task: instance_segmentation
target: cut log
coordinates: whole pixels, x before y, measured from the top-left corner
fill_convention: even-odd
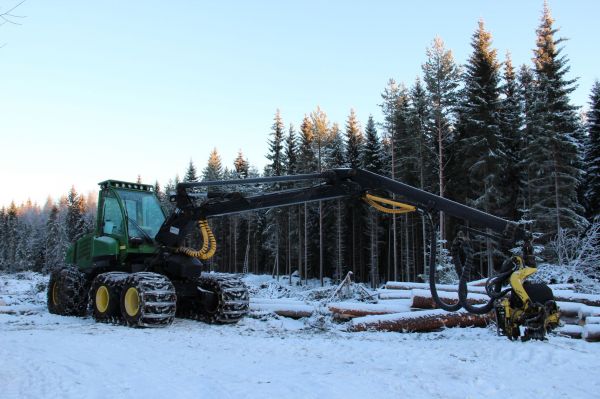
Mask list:
[[[600,307],[596,307],[592,306],[582,305],[580,308],[579,314],[578,316],[581,321],[586,321],[588,317],[595,317],[600,316]]]
[[[493,318],[492,314],[480,315],[470,314],[464,311],[454,312],[447,312],[440,309],[435,310],[418,311],[414,312],[362,317],[353,319],[350,324],[348,329],[351,331],[365,331],[369,330],[386,331],[411,332],[428,332],[440,329],[446,327],[486,327]]]
[[[583,328],[582,326],[570,324],[566,324],[566,325],[559,327],[555,330],[554,331],[559,334],[562,335],[568,336],[572,338],[580,339],[582,338]]]
[[[569,302],[576,302],[591,306],[600,306],[600,295],[574,293],[570,291],[560,290],[554,290],[554,296],[556,301]]]
[[[378,295],[379,293],[379,299],[383,300],[396,299],[409,299],[413,296],[411,290],[397,290],[393,289],[391,290],[381,289],[383,290],[379,290]]]
[[[580,324],[580,320],[579,315],[581,308],[587,306],[582,304],[574,302],[556,302],[559,308],[560,314],[560,320],[567,324]]]
[[[575,290],[575,285],[573,284],[566,283],[563,283],[559,284],[549,284],[549,287],[553,290],[568,290],[572,291]]]
[[[310,305],[307,305],[302,302],[298,301],[295,303],[289,301],[287,302],[279,302],[276,300],[271,300],[271,302],[257,302],[253,299],[250,303],[250,310],[256,312],[269,312],[274,313],[280,316],[298,319],[298,318],[309,317],[313,314],[315,307]]]
[[[485,287],[486,283],[488,279],[487,278],[483,278],[485,279],[476,280],[468,282],[467,284],[469,287],[470,288],[471,286],[476,287]]]
[[[433,309],[437,308],[434,300],[431,295],[430,291],[419,289],[412,290],[411,307],[421,309]],[[458,293],[452,292],[439,291],[438,295],[445,303],[454,304],[458,302]],[[467,299],[467,302],[472,305],[483,304],[490,300],[488,296],[479,294],[470,294]]]
[[[599,342],[600,340],[600,324],[592,324],[588,325],[586,324],[583,328],[582,338],[589,342]]]
[[[411,290],[416,289],[427,290],[431,289],[429,283],[402,282],[398,282],[390,281],[385,284],[385,289],[394,290]],[[436,284],[437,291],[452,292],[458,292],[458,285],[444,284]],[[485,287],[468,285],[468,291],[474,293],[486,294]]]
[[[410,312],[410,300],[391,300],[384,303],[373,304],[365,303],[344,302],[332,303],[328,305],[329,310],[333,313],[336,318],[347,319],[371,315],[379,315],[406,312]]]
[[[561,317],[565,316],[566,317],[574,318],[578,318],[582,306],[586,306],[579,303],[573,302],[557,302],[561,315]]]
[[[596,324],[600,324],[600,317],[596,316],[590,316],[586,318],[585,323],[587,325]]]

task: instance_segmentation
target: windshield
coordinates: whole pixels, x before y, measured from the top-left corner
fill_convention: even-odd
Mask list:
[[[118,193],[122,200],[126,211],[128,222],[129,237],[143,237],[146,235],[151,238],[154,239],[165,219],[164,214],[155,195],[150,192],[133,191],[123,190],[117,190]]]

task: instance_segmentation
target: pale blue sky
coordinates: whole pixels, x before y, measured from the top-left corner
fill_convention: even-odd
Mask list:
[[[470,52],[470,39],[479,18],[483,18],[501,57],[510,49],[515,65],[530,62],[543,1],[346,1],[217,1],[57,1],[27,0],[16,13],[27,16],[19,27],[7,24],[0,27],[0,91],[0,182],[0,205],[32,199],[42,204],[48,194],[57,197],[74,185],[80,191],[96,190],[97,182],[108,178],[132,180],[140,173],[144,181],[165,183],[177,173],[182,175],[191,157],[200,170],[215,146],[228,166],[241,148],[251,163],[262,169],[267,140],[275,109],[280,108],[286,124],[293,122],[297,127],[304,115],[319,106],[342,126],[351,108],[355,108],[363,125],[370,113],[380,120],[380,95],[389,77],[410,85],[421,71],[425,50],[437,34],[443,38],[459,63],[464,63]],[[579,77],[579,89],[573,94],[573,103],[584,106],[593,81],[599,77],[600,54],[597,23],[600,1],[554,1],[549,2],[562,36],[567,37],[566,52],[571,61],[570,77]],[[0,0],[1,10],[15,2]]]

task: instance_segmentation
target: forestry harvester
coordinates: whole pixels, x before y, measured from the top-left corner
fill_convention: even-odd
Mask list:
[[[429,276],[431,293],[438,307],[450,311],[462,309],[479,314],[495,311],[499,332],[511,339],[543,339],[548,331],[557,325],[559,315],[552,291],[546,284],[526,281],[536,270],[531,235],[523,226],[362,169],[334,169],[322,173],[193,183],[179,183],[170,198],[175,210],[166,217],[151,186],[110,180],[100,183],[96,231],[81,238],[68,249],[66,260],[68,267],[52,272],[48,289],[48,309],[53,314],[83,316],[90,307],[97,321],[122,323],[136,327],[153,327],[170,325],[176,315],[214,323],[235,323],[247,313],[249,305],[248,290],[239,278],[232,275],[202,272],[204,262],[215,254],[216,243],[206,218],[255,210],[334,199],[362,199],[379,211],[393,214],[417,212],[424,218],[429,228]],[[435,284],[436,266],[435,228],[430,214],[439,211],[497,233],[503,249],[508,250],[521,242],[521,256],[508,256],[499,269],[498,273],[487,280],[486,291],[490,298],[486,305],[474,306],[467,301],[468,292],[467,283],[471,274],[473,251],[466,234],[460,231],[452,244],[452,259],[460,275],[458,304],[445,303],[438,295]],[[302,182],[305,187],[247,196],[237,192],[198,192],[200,187]],[[199,228],[204,243],[199,250],[185,246],[186,238],[193,230]],[[387,198],[391,193],[401,200]]]

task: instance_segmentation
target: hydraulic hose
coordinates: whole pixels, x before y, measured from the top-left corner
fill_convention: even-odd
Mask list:
[[[478,314],[485,314],[491,311],[494,307],[495,298],[491,298],[485,305],[479,306],[475,306],[468,303],[468,288],[467,283],[470,277],[473,260],[473,251],[468,239],[459,233],[452,245],[452,255],[453,261],[458,270],[461,270],[461,274],[459,282],[459,288],[458,292],[459,300],[459,304],[466,310],[471,313]],[[464,262],[460,259],[464,257]]]
[[[429,226],[429,240],[431,244],[429,267],[429,282],[431,295],[438,308],[451,312],[457,311],[463,308],[473,314],[485,314],[493,310],[495,300],[507,294],[512,289],[501,290],[503,284],[512,274],[512,262],[505,262],[502,267],[501,272],[498,276],[490,277],[486,283],[486,291],[490,299],[487,303],[481,306],[475,306],[468,303],[468,282],[470,277],[473,260],[473,251],[468,239],[459,233],[452,245],[452,257],[456,270],[460,272],[458,295],[458,301],[455,305],[444,302],[438,295],[435,278],[436,272],[437,243],[435,237],[435,228],[430,213],[423,209],[417,209]],[[416,207],[385,198],[367,194],[363,198],[369,205],[382,212],[390,214],[400,214],[415,211]],[[384,206],[389,204],[392,208]]]
[[[430,250],[429,273],[429,280],[431,295],[438,307],[447,311],[452,312],[460,310],[462,307],[459,297],[459,302],[455,304],[447,304],[439,297],[436,286],[435,276],[436,270],[437,244],[435,238],[435,228],[429,212],[423,212],[422,215],[426,220],[430,227],[429,231],[431,250]]]
[[[452,248],[452,257],[456,269],[460,271],[458,298],[458,303],[454,304],[445,303],[439,296],[437,291],[435,278],[436,268],[436,259],[437,251],[435,239],[435,228],[430,214],[424,210],[422,214],[430,227],[429,236],[431,244],[429,267],[429,281],[431,294],[436,306],[447,311],[457,311],[463,308],[471,313],[478,314],[485,314],[491,311],[494,307],[495,300],[507,294],[511,289],[501,290],[502,284],[512,273],[512,268],[503,267],[500,275],[492,277],[486,282],[486,291],[491,299],[485,305],[479,306],[470,305],[468,302],[468,287],[467,283],[470,277],[473,260],[473,252],[469,242],[465,237],[461,236],[457,237],[454,242]]]
[[[198,221],[203,241],[203,245],[200,250],[196,250],[192,248],[186,247],[179,247],[177,251],[191,257],[195,257],[201,260],[207,260],[213,257],[216,251],[216,240],[212,231],[206,219],[203,219]]]

